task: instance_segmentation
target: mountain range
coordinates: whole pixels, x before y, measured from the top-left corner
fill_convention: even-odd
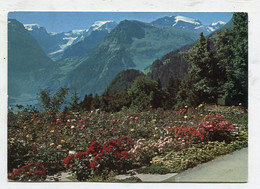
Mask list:
[[[9,74],[8,78],[9,82],[9,97],[17,103],[25,100],[29,96],[34,96],[42,88],[46,88],[55,89],[61,86],[66,86],[72,88],[76,88],[81,97],[88,93],[93,93],[102,94],[116,75],[122,71],[132,69],[143,71],[151,67],[154,60],[162,58],[165,54],[178,49],[186,45],[191,44],[198,40],[199,34],[203,29],[209,33],[221,27],[224,23],[220,21],[212,24],[208,27],[204,27],[199,20],[176,16],[178,17],[165,17],[148,23],[132,20],[126,20],[122,21],[118,24],[113,21],[96,21],[90,28],[83,30],[75,30],[59,33],[47,32],[45,28],[35,24],[28,24],[24,25],[15,20],[9,20],[8,29],[8,33],[9,37],[8,42]],[[184,64],[180,70],[176,69],[174,73],[181,72],[186,69]]]
[[[89,93],[95,93],[102,94],[109,83],[114,77],[119,72],[130,68],[134,68],[138,70],[143,70],[147,67],[149,67],[154,60],[159,58],[168,52],[179,48],[184,45],[194,42],[198,39],[198,35],[194,32],[190,32],[165,26],[157,26],[147,23],[125,20],[119,23],[116,28],[109,33],[105,38],[104,41],[91,51],[88,55],[83,57],[80,59],[69,60],[71,63],[79,65],[70,72],[64,82],[67,86],[78,89],[80,94]]]
[[[66,58],[72,56],[81,56],[88,52],[97,45],[102,42],[105,36],[113,30],[118,24],[114,21],[111,20],[107,21],[97,21],[92,24],[89,29],[73,30],[69,31],[60,33],[50,32],[48,33],[46,29],[38,24],[24,24],[25,27],[29,32],[38,42],[42,48],[45,53],[53,60],[58,60],[62,58]],[[182,16],[166,16],[151,22],[151,24],[161,26],[168,26],[179,29],[192,32],[198,33],[202,32],[207,35],[215,31],[227,23],[220,21],[214,22],[208,26],[203,25],[199,20]]]
[[[65,53],[65,56],[71,55],[72,52],[68,48],[78,43],[88,43],[84,46],[91,46],[83,48],[86,49],[91,48],[103,40],[104,36],[108,34],[117,24],[116,22],[112,21],[96,21],[90,28],[83,30],[74,30],[66,32],[58,33],[52,32],[48,33],[46,29],[38,24],[24,24],[25,29],[36,39],[44,51],[51,59],[56,60],[62,58]],[[64,53],[64,51],[68,50],[68,51]],[[93,38],[96,39],[97,40],[93,40]]]
[[[182,16],[166,16],[161,18],[160,18],[152,22],[151,23],[155,25],[166,26],[168,26],[181,29],[183,30],[192,31],[198,33],[203,32],[205,36],[206,35],[210,34],[210,33],[215,31],[225,25],[226,23],[222,21],[213,22],[208,26],[203,25],[198,19],[195,19]]]

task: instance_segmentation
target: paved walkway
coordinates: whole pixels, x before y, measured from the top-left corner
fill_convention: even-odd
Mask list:
[[[169,178],[163,181],[164,182],[247,182],[248,170],[248,148],[244,148],[244,149],[237,151],[227,155],[218,157],[215,159],[209,162],[202,164],[199,165],[193,168],[187,170],[175,176]]]

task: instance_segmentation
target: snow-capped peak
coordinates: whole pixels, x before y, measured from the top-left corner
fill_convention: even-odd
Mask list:
[[[93,22],[95,23],[91,26],[94,27],[98,27],[98,28],[107,23],[112,22],[114,21],[111,20],[109,21],[99,21]]]
[[[109,33],[117,24],[115,21],[111,20],[108,21],[98,21],[94,22],[90,28],[90,30],[94,31],[97,30],[102,30],[104,29],[108,31]]]
[[[39,24],[24,24],[25,29],[29,31],[32,31],[34,29],[39,29],[40,28]]]
[[[75,34],[81,34],[85,31],[83,30],[72,30],[72,33]]]
[[[214,22],[207,27],[207,29],[211,32],[215,31],[227,23],[223,21],[216,21],[218,22]]]
[[[51,36],[56,35],[58,34],[55,32],[51,32],[49,33]]]
[[[218,22],[214,22],[210,25],[212,26],[221,25],[225,25],[227,23],[223,21],[216,21]]]
[[[201,23],[199,21],[192,18],[190,18],[182,16],[176,16],[174,17],[175,19],[175,23],[171,26],[175,26],[179,21],[181,21],[192,24],[197,25],[201,25]]]

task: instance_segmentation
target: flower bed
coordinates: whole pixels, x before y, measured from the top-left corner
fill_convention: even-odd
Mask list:
[[[8,130],[8,169],[10,174],[15,169],[36,161],[42,164],[46,169],[46,174],[51,175],[61,171],[72,170],[79,180],[89,180],[99,176],[105,180],[110,173],[120,173],[133,168],[138,168],[144,166],[149,166],[151,161],[155,156],[162,157],[170,151],[181,152],[186,149],[205,146],[213,142],[217,144],[223,144],[227,145],[232,144],[239,140],[237,135],[241,133],[241,129],[245,129],[247,114],[240,114],[220,113],[207,112],[202,106],[194,108],[184,108],[176,112],[172,111],[166,111],[159,109],[152,109],[148,111],[138,112],[131,109],[113,113],[97,111],[87,112],[61,112],[56,114],[50,111],[40,112],[36,110],[32,111],[25,110],[17,113],[9,113]],[[245,137],[243,142],[247,143]]]
[[[216,141],[212,142],[210,141],[206,143],[203,142],[198,144],[195,144],[187,148],[183,149],[179,151],[172,151],[164,155],[154,157],[151,162],[154,165],[163,166],[169,169],[173,172],[179,172],[195,166],[197,165],[211,160],[218,156],[227,154],[240,149],[241,149],[248,146],[247,138],[247,132],[243,132],[236,138],[238,139],[228,143]]]

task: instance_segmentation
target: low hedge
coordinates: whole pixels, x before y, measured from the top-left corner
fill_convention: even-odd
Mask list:
[[[237,135],[236,140],[235,140],[229,143],[215,141],[204,143],[204,142],[197,144],[195,144],[190,147],[183,149],[179,151],[172,151],[166,154],[167,155],[162,155],[154,157],[151,162],[152,164],[162,166],[168,168],[173,172],[179,172],[195,166],[197,165],[211,160],[218,156],[227,154],[240,149],[247,147],[248,143],[248,135],[247,131],[241,131],[239,135],[238,137]]]
[[[172,171],[168,168],[161,166],[157,164],[152,164],[151,166],[147,167],[143,167],[135,171],[139,172],[137,173],[146,174],[166,174],[171,172]]]

